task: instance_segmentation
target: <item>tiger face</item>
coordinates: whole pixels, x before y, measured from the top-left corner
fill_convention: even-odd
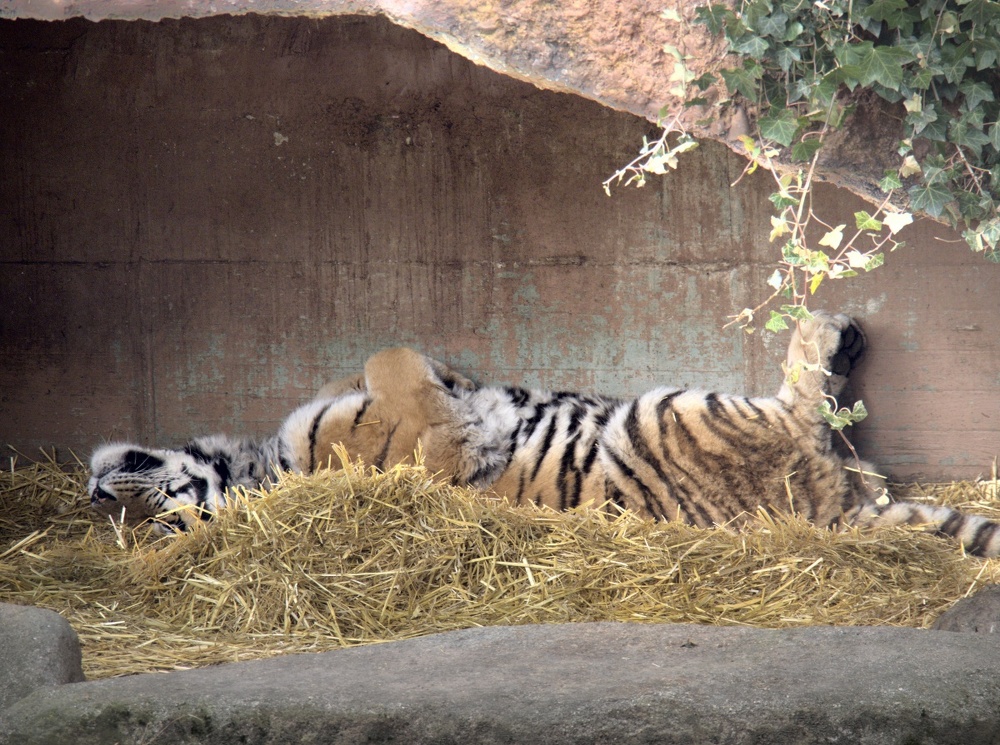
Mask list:
[[[88,484],[91,506],[99,512],[134,523],[154,518],[154,528],[163,533],[184,529],[189,525],[207,517],[225,502],[222,487],[223,475],[218,468],[182,450],[148,449],[126,444],[113,444],[99,448],[91,458],[91,477]]]
[[[226,491],[232,487],[257,488],[277,480],[279,470],[297,470],[284,455],[278,439],[272,438],[259,442],[249,439],[233,439],[218,434],[194,439],[179,450],[153,449],[127,444],[114,444],[97,448],[91,459],[91,476],[88,487],[92,508],[116,518],[123,517],[133,523],[151,519],[158,532],[167,533],[182,530],[212,515],[226,504]]]

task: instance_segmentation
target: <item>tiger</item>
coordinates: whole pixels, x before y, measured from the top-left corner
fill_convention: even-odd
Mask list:
[[[970,555],[1000,556],[1000,524],[947,507],[890,499],[874,466],[835,448],[833,433],[821,410],[824,401],[835,401],[866,352],[866,338],[858,322],[845,314],[814,311],[794,328],[783,367],[785,374],[779,392],[768,398],[660,386],[632,399],[506,386],[479,386],[442,363],[406,347],[383,350],[367,360],[363,373],[330,383],[283,422],[276,435],[261,442],[215,436],[197,438],[179,450],[158,450],[123,444],[99,447],[91,458],[91,505],[108,514],[123,509],[135,519],[152,519],[160,532],[182,531],[222,509],[232,487],[269,488],[282,470],[308,474],[340,463],[337,450],[378,469],[413,462],[419,450],[425,467],[439,480],[475,489],[485,497],[564,510],[583,506],[630,511],[650,519],[736,528],[761,513],[795,513],[824,528],[918,525],[959,540]]]

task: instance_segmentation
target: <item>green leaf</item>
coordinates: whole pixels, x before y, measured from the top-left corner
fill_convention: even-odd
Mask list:
[[[755,34],[751,33],[743,36],[739,40],[734,40],[731,44],[732,51],[757,59],[763,58],[772,47],[766,40]]]
[[[783,305],[779,307],[783,314],[787,315],[796,320],[805,321],[813,320],[813,315],[803,305]]]
[[[963,146],[968,148],[974,153],[977,158],[981,158],[983,146],[990,143],[990,138],[979,129],[972,126],[961,120],[953,120],[949,127],[949,139],[957,145]]]
[[[697,6],[695,9],[696,14],[694,22],[707,26],[710,33],[714,35],[720,34],[726,27],[729,22],[736,19],[735,13],[729,7],[723,4],[716,4],[708,6]]]
[[[756,25],[756,29],[760,35],[783,39],[785,34],[788,20],[788,16],[779,10],[770,14],[762,16]]]
[[[956,45],[946,41],[941,47],[941,73],[948,82],[957,84],[962,80],[967,69],[976,63],[970,54],[972,46],[971,42],[966,42],[960,45]]]
[[[799,48],[794,46],[783,46],[778,49],[776,55],[776,60],[782,71],[787,73],[795,63],[801,62],[801,52]]]
[[[774,141],[786,147],[790,145],[798,128],[796,113],[790,109],[781,109],[776,111],[772,108],[766,117],[761,118],[757,123],[762,137]]]
[[[903,17],[902,11],[908,7],[906,0],[874,0],[870,6],[862,11],[861,16],[869,18],[878,21],[885,21],[892,28],[896,28],[898,23]]]
[[[753,102],[757,102],[759,89],[758,78],[749,71],[743,68],[738,68],[734,69],[722,69],[720,73],[730,94],[740,93],[749,100]]]
[[[965,80],[959,86],[959,91],[964,95],[964,106],[967,111],[974,111],[982,102],[990,102],[994,100],[994,95],[991,87],[985,83],[972,80]]]
[[[996,151],[1000,152],[1000,123],[995,123],[990,127],[988,136],[989,138],[989,143]]]
[[[800,202],[800,200],[787,192],[783,191],[779,191],[769,195],[769,199],[777,209],[783,209],[788,207],[797,206]]]
[[[947,187],[939,183],[925,183],[910,188],[908,192],[911,200],[911,204],[914,209],[922,211],[933,217],[940,217],[946,205],[954,199],[953,195]]]
[[[897,92],[903,81],[903,65],[914,60],[914,56],[906,50],[896,47],[874,47],[857,63],[860,73],[860,84],[867,86],[876,82]]]
[[[895,189],[898,189],[902,187],[901,181],[896,171],[890,170],[886,170],[884,173],[884,178],[879,182],[879,186],[882,191],[887,193]]]
[[[870,272],[884,264],[885,257],[884,253],[879,253],[871,256],[865,265],[864,268],[866,272]]]
[[[882,223],[871,215],[865,211],[859,211],[854,213],[857,229],[867,231],[881,231],[882,227]]]
[[[770,318],[765,324],[765,328],[773,332],[778,332],[789,328],[783,316],[775,311],[771,310],[770,313]]]
[[[804,263],[804,259],[802,255],[802,249],[795,240],[789,240],[782,246],[782,258],[784,262],[793,266],[799,266]]]
[[[974,56],[977,71],[994,68],[1000,56],[1000,40],[991,37],[977,39],[975,43]]]
[[[792,147],[791,153],[793,160],[800,161],[811,161],[816,152],[821,148],[822,142],[819,137],[808,137],[801,140]]]
[[[1000,17],[1000,5],[994,0],[973,0],[965,6],[960,18],[964,22],[970,22],[984,30],[992,22]]]

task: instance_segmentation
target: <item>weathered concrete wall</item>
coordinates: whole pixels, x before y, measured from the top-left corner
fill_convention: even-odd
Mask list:
[[[266,433],[324,380],[359,369],[366,356],[387,344],[412,344],[481,380],[635,393],[657,382],[765,392],[777,386],[783,337],[720,330],[726,316],[761,299],[774,248],[767,244],[770,178],[759,173],[730,189],[745,164],[720,145],[707,145],[686,157],[681,170],[640,190],[601,191],[601,181],[633,156],[648,122],[566,94],[542,91],[474,65],[424,37],[375,18],[288,19],[245,16],[149,23],[0,21],[0,298],[0,440],[24,449],[53,444],[85,451],[106,438],[133,438],[168,445],[205,431]],[[874,347],[858,388],[873,414],[858,439],[867,456],[891,465],[896,476],[968,477],[985,470],[1000,445],[999,271],[955,244],[957,236],[928,221],[907,230],[908,247],[877,274],[822,289],[819,304],[842,307],[863,317]],[[845,223],[859,203],[833,188],[820,191],[825,215]]]

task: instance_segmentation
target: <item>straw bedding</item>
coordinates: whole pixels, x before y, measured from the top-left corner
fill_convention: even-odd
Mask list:
[[[149,531],[100,521],[86,506],[86,471],[80,463],[60,467],[52,458],[11,465],[0,478],[0,601],[41,606],[60,612],[80,634],[86,675],[91,679],[379,642],[474,626],[604,620],[720,624],[784,627],[820,624],[926,626],[955,601],[1000,578],[1000,562],[966,558],[958,544],[908,529],[831,534],[795,518],[762,519],[740,532],[705,530],[586,510],[564,513],[512,507],[478,498],[474,492],[434,483],[420,467],[399,467],[380,475],[357,467],[305,477],[289,476],[269,494],[247,493],[217,519],[182,537],[155,538]],[[1000,519],[996,481],[908,488],[908,499],[930,498]]]

